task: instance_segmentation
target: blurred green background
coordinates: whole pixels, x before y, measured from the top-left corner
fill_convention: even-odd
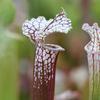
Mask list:
[[[62,7],[64,8],[66,12],[68,17],[72,20],[72,24],[73,28],[69,33],[68,35],[55,33],[55,34],[49,36],[46,41],[48,43],[54,43],[60,45],[66,49],[66,51],[62,53],[60,53],[57,64],[56,86],[55,96],[63,92],[64,91],[70,90],[75,91],[80,94],[81,100],[88,100],[88,70],[86,54],[84,50],[84,47],[89,40],[89,36],[84,33],[81,29],[82,24],[85,22],[91,23],[96,22],[100,23],[100,12],[99,8],[100,4],[100,0],[0,0],[0,100],[31,100],[32,90],[31,86],[32,84],[32,68],[34,63],[35,49],[34,45],[31,43],[29,39],[22,35],[22,23],[27,19],[29,19],[33,17],[44,16],[48,19],[53,18],[56,14],[60,12]]]

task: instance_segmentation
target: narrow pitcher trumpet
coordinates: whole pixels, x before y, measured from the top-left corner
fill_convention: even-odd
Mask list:
[[[91,39],[89,43],[85,46],[85,51],[86,49],[88,59],[89,73],[89,100],[100,100],[100,29],[97,23],[94,23],[93,26],[89,26],[89,24],[85,23],[82,28],[82,29],[88,33]]]
[[[29,37],[31,41],[35,43],[36,47],[36,51],[35,62],[33,70],[33,100],[54,100],[54,95],[55,79],[56,63],[59,51],[63,51],[64,49],[61,47],[57,45],[53,44],[47,44],[44,42],[46,37],[50,34],[55,33],[53,32],[67,33],[72,28],[71,25],[71,20],[67,18],[64,11],[63,11],[56,15],[57,16],[53,19],[47,20],[42,16],[41,16],[36,19],[34,18],[29,21],[30,20],[26,20],[24,24],[23,23],[22,31],[23,29],[23,34]]]

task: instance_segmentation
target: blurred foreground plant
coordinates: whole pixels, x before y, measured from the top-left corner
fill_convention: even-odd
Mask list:
[[[6,27],[9,25],[10,25],[14,18],[15,12],[14,6],[13,5],[12,0],[0,0],[0,100],[18,100],[18,54],[17,49],[18,51],[17,45],[18,39],[16,34],[9,31],[8,31]]]
[[[16,36],[12,33],[3,29],[0,28],[0,100],[18,100],[18,57],[17,48],[16,44],[17,46],[17,41]]]

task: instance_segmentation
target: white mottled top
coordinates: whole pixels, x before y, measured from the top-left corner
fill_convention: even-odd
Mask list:
[[[88,33],[91,38],[91,41],[85,46],[85,50],[88,52],[93,52],[94,53],[100,51],[100,29],[97,23],[94,23],[91,27],[88,23],[84,23],[86,24],[83,24],[82,29]]]
[[[64,10],[63,11],[56,15],[57,16],[53,19],[47,20],[44,18],[46,17],[40,16],[39,17],[35,19],[35,18],[30,19],[32,20],[26,20],[23,24],[22,28],[23,32],[23,34],[27,36],[32,40],[36,42],[37,41],[42,40],[48,35],[55,32],[68,33],[68,31],[72,28],[71,24],[71,20],[70,19],[66,17]]]

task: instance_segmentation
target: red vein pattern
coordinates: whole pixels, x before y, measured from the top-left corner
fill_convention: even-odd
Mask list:
[[[68,33],[68,31],[72,28],[71,24],[71,20],[67,18],[64,11],[61,12],[57,15],[56,16],[54,19],[46,20],[45,17],[41,16],[40,16],[36,19],[34,18],[29,21],[30,20],[26,20],[22,27],[23,33],[23,34],[27,36],[32,40],[36,42],[40,41],[38,40],[43,40],[43,38],[44,38],[50,34],[56,32],[64,33]]]
[[[61,46],[50,44],[44,44],[44,40],[48,35],[53,33],[56,32],[64,33],[68,33],[68,31],[72,28],[71,25],[71,20],[66,17],[64,10],[63,11],[56,15],[56,17],[54,19],[46,20],[45,17],[41,16],[36,19],[34,18],[29,21],[30,20],[26,20],[22,27],[23,33],[25,36],[29,37],[32,42],[34,42],[37,47],[36,48],[36,52],[35,63],[33,73],[33,100],[53,100],[54,98],[54,92],[55,78],[56,64],[57,56],[59,52],[65,50],[60,47]]]
[[[36,55],[35,64],[34,68],[33,81],[33,91],[36,91],[34,92],[33,93],[33,100],[54,100],[54,95],[55,79],[56,63],[57,58],[59,51],[64,50],[61,47],[56,45],[50,44],[42,45],[44,44],[40,44],[37,46]]]
[[[88,24],[84,24],[82,28],[84,30],[90,35],[91,39],[91,41],[85,46],[85,50],[87,51],[88,62],[89,68],[89,100],[100,100],[100,85],[99,87],[100,83],[100,28],[99,28],[97,23],[94,23],[93,26],[89,26]]]

